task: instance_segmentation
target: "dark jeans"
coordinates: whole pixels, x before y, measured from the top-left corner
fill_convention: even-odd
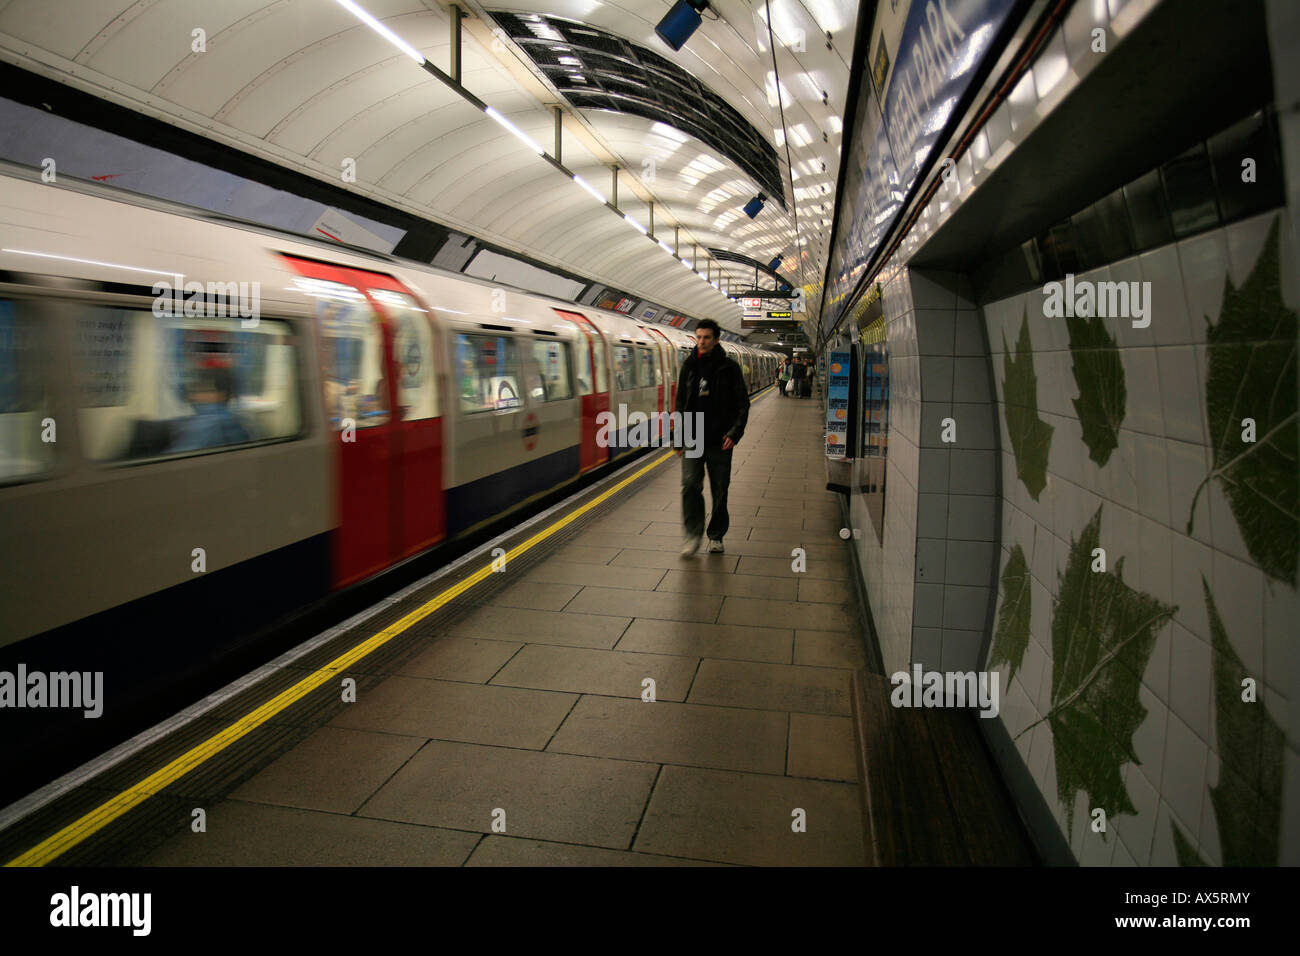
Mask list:
[[[687,536],[696,537],[704,533],[705,506],[702,492],[705,470],[708,474],[713,508],[707,529],[707,536],[712,540],[722,540],[729,527],[729,517],[727,509],[727,496],[731,473],[733,451],[705,447],[701,458],[682,457],[682,507],[683,521]]]

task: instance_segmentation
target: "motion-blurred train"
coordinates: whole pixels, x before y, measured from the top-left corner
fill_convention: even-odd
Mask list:
[[[364,580],[448,539],[463,535],[632,451],[618,435],[612,448],[597,443],[597,415],[620,407],[650,415],[672,409],[678,369],[695,342],[685,331],[515,291],[434,268],[298,238],[86,184],[47,185],[9,169],[0,178],[0,533],[4,554],[0,588],[0,649],[19,641],[26,657],[42,656],[42,636],[91,619],[106,646],[123,652],[147,629],[149,651],[126,655],[168,674],[176,670],[159,657],[200,658],[221,648],[191,644],[231,607],[251,608],[250,619],[268,619]],[[727,342],[754,392],[774,382],[779,354]],[[57,651],[49,663],[83,668]],[[88,647],[84,626],[75,647]]]

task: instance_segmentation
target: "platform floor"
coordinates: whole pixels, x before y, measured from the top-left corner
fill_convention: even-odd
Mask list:
[[[617,495],[612,506],[448,626],[432,632],[395,667],[359,684],[356,703],[334,705],[259,771],[226,768],[236,785],[205,804],[206,831],[197,833],[177,819],[146,853],[138,840],[124,838],[95,862],[155,865],[678,865],[683,864],[862,865],[864,854],[850,714],[850,669],[862,665],[859,625],[837,503],[825,487],[819,405],[767,393],[754,400],[748,433],[735,453],[726,554],[680,558],[680,463],[669,460]],[[794,548],[806,550],[807,571],[791,571]],[[654,680],[655,702],[642,700],[645,679]]]

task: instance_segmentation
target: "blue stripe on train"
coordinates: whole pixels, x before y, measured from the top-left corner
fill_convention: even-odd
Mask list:
[[[448,535],[455,535],[485,520],[498,516],[531,496],[548,491],[566,481],[577,477],[580,465],[580,452],[578,444],[565,449],[491,475],[448,489],[446,497]]]

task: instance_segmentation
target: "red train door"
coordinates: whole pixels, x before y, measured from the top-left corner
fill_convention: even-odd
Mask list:
[[[603,341],[599,333],[585,316],[579,313],[555,309],[558,315],[576,324],[583,333],[587,346],[587,366],[591,371],[591,391],[581,395],[580,474],[608,461],[609,447],[599,447],[596,441],[597,417],[600,413],[609,411],[610,401]]]
[[[308,290],[317,303],[327,425],[334,434],[336,486],[332,578],[337,588],[359,581],[432,544],[445,535],[445,511],[441,484],[442,434],[429,315],[404,285],[384,274],[285,256],[290,266],[309,283]]]

